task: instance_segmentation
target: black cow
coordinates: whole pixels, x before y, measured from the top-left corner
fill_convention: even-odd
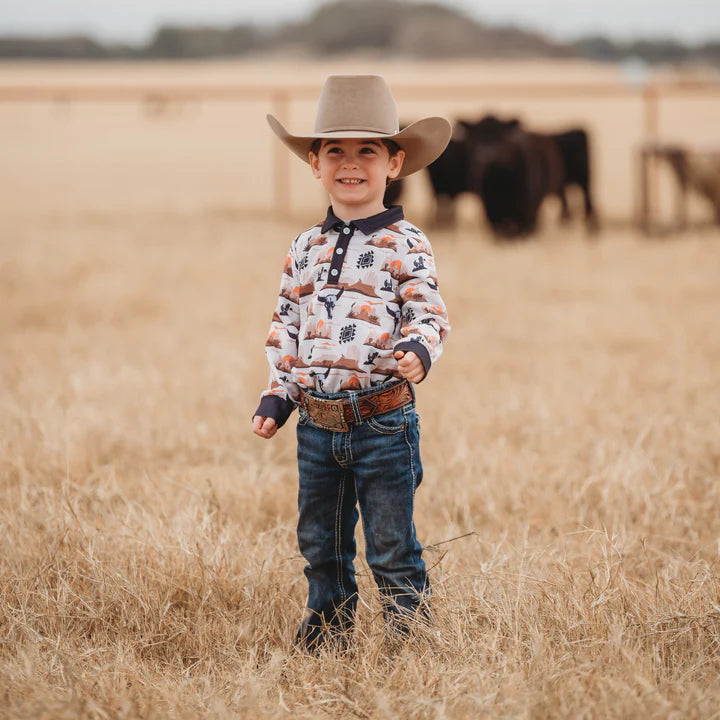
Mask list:
[[[540,207],[543,200],[549,194],[561,194],[563,190],[564,164],[557,144],[549,137],[526,131],[517,120],[503,120],[491,115],[475,123],[464,122],[468,190],[480,196],[485,207],[487,219],[495,234],[500,237],[517,237],[535,232]]]
[[[526,130],[517,119],[501,120],[490,114],[477,123],[462,123],[466,136],[467,168],[468,188],[483,199],[490,224],[497,234],[510,236],[526,234],[534,230],[540,205],[544,197],[555,194],[561,202],[561,220],[567,220],[570,216],[567,195],[567,186],[578,185],[584,194],[586,226],[590,232],[598,228],[590,191],[589,144],[587,134],[583,129],[573,129],[558,133],[537,133]],[[504,194],[513,190],[516,194],[514,206]]]
[[[436,201],[436,223],[440,225],[451,224],[454,220],[454,201],[461,194],[468,191],[467,172],[467,155],[465,141],[461,139],[452,138],[444,152],[432,163],[426,168]]]
[[[549,135],[557,144],[564,163],[565,175],[563,181],[563,189],[560,196],[562,211],[562,218],[565,222],[571,217],[567,200],[566,189],[572,185],[578,186],[583,193],[585,222],[588,231],[595,232],[598,228],[598,222],[593,203],[590,187],[590,154],[588,134],[585,130],[577,128]]]
[[[390,182],[386,188],[383,200],[383,204],[387,207],[397,204],[397,202],[400,198],[403,190],[403,179],[399,178]]]
[[[458,195],[468,191],[466,161],[466,150],[464,141],[453,138],[440,156],[426,168],[437,204],[435,222],[439,225],[453,224],[454,219],[454,202]],[[384,197],[384,204],[387,208],[399,200],[404,190],[404,179],[399,179],[391,182],[387,188]]]
[[[540,205],[546,195],[557,195],[561,204],[561,220],[571,217],[566,192],[569,185],[577,185],[583,192],[586,224],[589,232],[598,228],[590,190],[589,146],[587,133],[580,128],[557,133],[548,134],[528,132],[517,119],[505,120],[489,115],[476,122],[458,121],[456,135],[462,136],[452,139],[444,152],[427,170],[437,204],[436,221],[440,224],[452,222],[454,201],[462,192],[473,192],[482,199],[490,225],[498,236],[512,236],[528,234],[535,229]],[[403,184],[396,182],[390,185],[393,203],[399,200]]]

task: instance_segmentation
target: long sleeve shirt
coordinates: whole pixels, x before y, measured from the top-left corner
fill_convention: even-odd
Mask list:
[[[300,388],[330,393],[374,387],[400,378],[394,351],[415,352],[421,360],[426,373],[442,353],[442,344],[450,329],[446,308],[439,291],[434,259],[430,243],[421,231],[405,220],[401,206],[393,206],[375,216],[345,223],[337,218],[330,207],[325,221],[300,234],[293,242],[285,261],[277,305],[266,342],[266,352],[270,368],[269,383],[255,414],[274,418],[279,427],[285,422],[300,399]]]

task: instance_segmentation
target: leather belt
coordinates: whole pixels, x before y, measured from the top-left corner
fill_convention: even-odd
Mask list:
[[[347,432],[351,424],[357,422],[350,399],[346,398],[331,399],[319,398],[309,394],[301,389],[301,404],[314,425],[327,430]],[[404,406],[413,401],[413,395],[407,379],[373,392],[356,395],[356,399],[362,421],[377,415],[383,414]]]

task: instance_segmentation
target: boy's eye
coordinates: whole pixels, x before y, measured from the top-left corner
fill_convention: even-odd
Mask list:
[[[375,149],[371,147],[365,147],[360,151],[366,154],[373,154],[375,153]]]
[[[332,147],[327,149],[328,154],[333,153],[338,153],[341,151],[339,147]]]

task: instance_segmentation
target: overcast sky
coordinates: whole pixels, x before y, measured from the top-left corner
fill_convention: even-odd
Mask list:
[[[90,34],[100,39],[142,42],[148,39],[156,27],[163,23],[194,23],[223,24],[233,22],[273,23],[281,20],[302,18],[321,4],[321,0],[260,0],[253,2],[238,0],[0,0],[0,34],[48,34],[78,32]],[[492,24],[510,23],[540,30],[561,39],[576,37],[583,34],[600,33],[620,39],[632,37],[668,37],[687,42],[698,42],[709,39],[720,39],[720,0],[435,0],[440,4],[459,7],[471,15]]]

